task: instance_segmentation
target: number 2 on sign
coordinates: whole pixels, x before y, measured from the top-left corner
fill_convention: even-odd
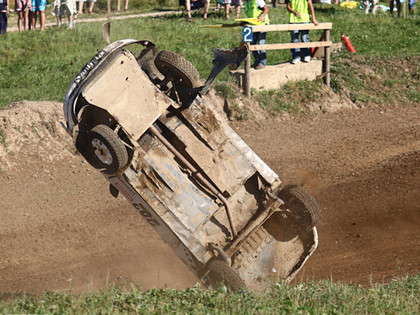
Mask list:
[[[252,42],[253,38],[253,34],[252,27],[243,27],[242,32],[243,37],[243,41],[244,43],[248,42]]]

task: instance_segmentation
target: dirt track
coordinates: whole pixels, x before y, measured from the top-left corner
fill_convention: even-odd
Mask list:
[[[23,103],[0,112],[0,127],[6,134],[5,143],[0,143],[0,239],[0,294],[15,292],[42,293],[47,290],[66,290],[71,287],[76,293],[104,287],[109,283],[138,283],[145,289],[156,287],[184,288],[194,284],[198,281],[124,199],[110,197],[106,180],[76,154],[70,139],[57,122],[62,119],[61,103]],[[315,195],[323,211],[319,226],[320,246],[296,280],[329,279],[363,284],[388,281],[394,277],[420,272],[420,207],[419,198],[420,176],[420,107],[401,107],[342,111],[294,119],[234,122],[234,127],[243,138],[287,183],[299,182]]]

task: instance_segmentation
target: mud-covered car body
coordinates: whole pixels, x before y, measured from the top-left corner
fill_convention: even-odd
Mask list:
[[[91,59],[71,83],[64,104],[67,131],[73,138],[78,151],[109,180],[111,193],[116,196],[120,193],[127,199],[206,285],[222,282],[232,288],[247,287],[254,290],[261,290],[282,279],[290,282],[317,247],[317,234],[315,226],[319,210],[315,200],[299,186],[282,187],[278,177],[246,144],[229,126],[212,105],[205,102],[201,96],[214,78],[229,61],[223,60],[229,52],[214,50],[215,56],[212,72],[203,87],[187,61],[170,52],[160,53],[154,44],[148,41],[120,40],[107,46]],[[128,45],[140,46],[141,50],[137,57]]]

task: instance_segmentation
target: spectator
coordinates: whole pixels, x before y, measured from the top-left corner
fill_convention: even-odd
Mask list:
[[[409,11],[411,18],[414,18],[414,5],[416,1],[414,0],[409,0]]]
[[[315,26],[318,25],[315,15],[313,7],[312,0],[286,0],[287,8],[289,12],[289,24],[296,24],[309,23],[311,19]],[[300,48],[291,49],[292,57],[291,64],[296,64],[300,62],[303,56],[303,62],[310,62],[311,57],[310,54],[310,48],[302,48],[302,57]],[[299,43],[299,34],[302,42],[309,42],[309,30],[292,30],[291,33],[291,43]]]
[[[401,4],[400,0],[395,0],[396,2],[397,10],[398,17],[400,17],[401,11]],[[390,0],[389,4],[390,8],[390,12],[392,18],[393,17],[394,7],[394,0],[391,0]]]
[[[120,11],[120,8],[121,0],[117,0],[117,11]],[[127,11],[128,9],[128,4],[129,0],[125,0],[125,5],[124,10]]]
[[[222,4],[225,8],[225,17],[228,21],[229,17],[230,9],[231,0],[217,0],[217,3],[221,8]]]
[[[78,13],[79,14],[83,14],[83,10],[84,2],[86,2],[86,0],[79,0]],[[88,13],[91,14],[93,13],[93,8],[96,1],[97,0],[89,0],[89,6]]]
[[[17,25],[18,23],[18,28],[19,32],[29,29],[29,14],[31,7],[31,0],[15,0],[15,11],[17,12],[18,16]]]
[[[46,4],[47,0],[32,0],[31,7],[31,18],[32,30],[36,30],[37,13],[39,13],[40,23],[40,29],[42,32],[45,28],[46,15],[45,14]]]
[[[203,16],[204,20],[207,20],[207,17],[210,4],[210,0],[197,0],[192,2],[204,1],[204,14]],[[192,21],[191,10],[191,0],[185,0],[185,5],[187,12],[187,17],[188,21]]]
[[[218,11],[220,10],[221,5],[224,5],[225,9],[225,15],[226,19],[229,19],[229,16],[231,8],[231,5],[232,3],[235,8],[235,12],[237,20],[238,19],[240,15],[240,11],[242,4],[242,0],[217,0],[217,7],[219,8]]]
[[[7,16],[9,12],[9,7],[8,0],[0,0],[0,34],[5,34],[7,30]]]
[[[229,19],[230,7],[231,0],[217,0],[217,2],[220,6],[221,9],[222,5],[224,6],[225,10],[225,15],[226,19]]]
[[[363,0],[364,8],[365,15],[366,13],[367,15],[370,11],[373,14],[377,13],[376,12],[376,2],[377,4],[378,0]]]
[[[68,18],[68,28],[73,28],[74,26],[74,15],[77,10],[76,8],[76,4],[75,0],[55,0],[54,3],[54,8],[53,12],[57,19],[57,26],[61,26],[62,22],[62,17],[65,13],[66,14]]]
[[[239,19],[240,17],[240,12],[242,4],[242,0],[232,0],[232,2],[235,8],[236,19]]]
[[[248,18],[257,18],[261,22],[265,24],[269,24],[268,11],[269,11],[265,1],[263,0],[247,0],[245,3],[245,11]],[[253,51],[254,61],[253,67],[257,70],[263,69],[266,65],[266,50],[260,50],[258,51]],[[253,35],[252,45],[264,45],[266,37],[267,32],[254,32]]]

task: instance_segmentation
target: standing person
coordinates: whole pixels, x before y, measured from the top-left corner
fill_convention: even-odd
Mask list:
[[[411,18],[414,18],[414,6],[416,1],[414,0],[409,0],[409,11]]]
[[[235,8],[236,19],[239,19],[240,17],[240,12],[242,4],[242,0],[232,0],[232,2]]]
[[[231,10],[231,6],[232,4],[235,8],[235,12],[237,20],[238,19],[240,15],[240,11],[242,4],[242,0],[217,0],[217,3],[218,11],[220,11],[220,8],[222,4],[225,8],[225,16],[228,21],[229,17],[230,11]]]
[[[83,10],[84,2],[86,2],[86,0],[79,0],[78,10],[78,14],[83,14]],[[91,14],[93,13],[93,8],[96,1],[97,0],[89,0],[89,4],[88,13]]]
[[[68,28],[73,28],[74,26],[74,15],[77,10],[76,8],[76,4],[75,0],[55,0],[54,3],[54,8],[53,12],[57,19],[57,26],[60,27],[62,23],[62,16],[66,14],[68,18]]]
[[[6,34],[7,28],[7,16],[9,12],[9,7],[8,0],[0,0],[0,34]]]
[[[19,32],[29,29],[29,13],[31,9],[31,0],[15,0],[15,11],[17,12],[18,16],[17,25],[18,23],[18,28]]]
[[[190,23],[192,21],[191,10],[191,0],[187,0],[185,1],[185,5],[187,12],[187,19]],[[210,0],[203,0],[204,2],[204,14],[203,16],[204,20],[207,20],[207,17],[210,4]]]
[[[120,11],[120,8],[121,0],[117,0],[117,11]],[[129,0],[125,0],[125,6],[124,10],[127,11],[128,9],[128,4]]]
[[[42,32],[45,28],[45,24],[46,18],[45,12],[47,0],[32,0],[31,7],[31,18],[32,30],[36,30],[37,13],[39,13],[40,21],[40,29]]]
[[[265,25],[269,24],[268,12],[269,10],[264,0],[245,0],[245,13],[248,18],[256,18]],[[257,51],[253,51],[254,63],[252,66],[257,70],[263,69],[266,65],[266,50],[259,50]],[[253,32],[253,38],[252,45],[265,45],[266,36],[267,32]]]
[[[401,4],[400,0],[395,0],[396,4],[398,17],[400,17],[401,9]],[[389,4],[391,17],[393,17],[394,7],[394,0],[390,0]]]
[[[312,0],[286,0],[287,8],[289,12],[289,24],[302,24],[309,23],[311,19],[315,26],[318,25],[315,15],[313,7]],[[291,33],[291,43],[299,43],[299,34],[302,42],[309,42],[309,30],[292,30]],[[291,49],[292,59],[291,63],[296,64],[300,62],[301,58],[301,52],[300,48]],[[310,54],[310,48],[303,48],[302,51],[303,62],[310,62],[311,57]]]
[[[223,5],[225,9],[225,17],[227,21],[229,18],[230,8],[231,0],[217,0],[217,2],[220,6],[221,7]]]
[[[370,11],[373,14],[377,13],[376,12],[376,2],[377,4],[378,0],[363,0],[364,8],[365,15],[366,13],[367,15]]]

